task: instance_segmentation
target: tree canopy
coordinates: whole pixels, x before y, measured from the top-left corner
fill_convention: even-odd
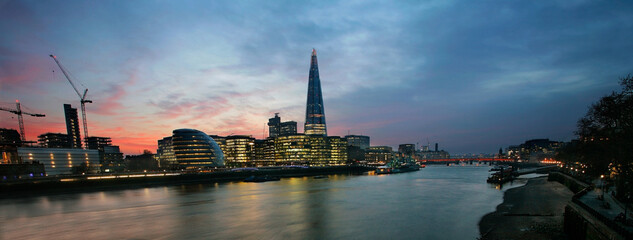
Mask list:
[[[603,97],[597,102],[591,105],[586,115],[578,121],[578,128],[576,133],[580,139],[560,150],[559,156],[561,160],[569,162],[580,162],[587,165],[588,174],[595,176],[608,173],[612,170],[616,175],[616,185],[619,197],[629,196],[633,191],[633,77],[629,75],[620,80],[621,90]]]

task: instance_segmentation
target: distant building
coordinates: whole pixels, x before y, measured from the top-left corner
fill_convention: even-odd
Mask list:
[[[289,135],[296,134],[297,132],[297,123],[294,121],[281,122],[281,118],[279,117],[279,113],[275,113],[275,117],[269,119],[268,125],[269,127],[269,137],[275,137],[285,135]]]
[[[363,150],[366,150],[370,145],[370,138],[369,136],[359,135],[346,135],[345,138],[347,142],[348,146],[354,146],[358,147]]]
[[[193,129],[178,129],[173,131],[172,140],[174,154],[179,167],[183,169],[205,169],[219,167],[223,167],[225,163],[224,155],[218,144],[210,137],[206,134],[200,131]]]
[[[139,155],[126,155],[125,160],[126,167],[129,171],[138,172],[147,170],[148,171],[153,171],[159,169],[158,162],[155,154],[153,154],[146,149],[143,154]]]
[[[415,154],[415,144],[400,144],[398,148],[398,152],[403,156],[408,157],[413,157]]]
[[[311,57],[311,61],[309,75],[309,81],[306,111],[306,118],[304,128],[304,133],[307,135],[320,135],[327,136],[327,131],[325,117],[323,100],[320,81],[316,50],[313,49]]]
[[[522,144],[513,146],[509,146],[507,151],[508,157],[514,159],[518,161],[533,162],[538,162],[546,158],[551,158],[555,156],[556,150],[560,148],[563,144],[563,142],[550,141],[549,139],[533,139],[529,140]]]
[[[49,176],[53,175],[68,174],[95,173],[100,172],[100,163],[98,150],[62,148],[43,148],[21,147],[17,147],[18,154],[23,162],[38,162],[43,164],[46,172]]]
[[[383,165],[389,162],[393,159],[393,151],[392,147],[386,146],[370,146],[366,151],[365,156],[365,160],[367,163]]]
[[[71,148],[82,148],[82,141],[80,135],[80,131],[78,117],[77,108],[72,108],[70,104],[64,104],[64,109],[65,117],[67,132],[68,140]]]
[[[123,172],[125,169],[125,162],[123,157],[123,153],[120,150],[119,146],[109,145],[111,146],[102,146],[102,149],[99,149],[99,152],[101,160],[102,172]]]
[[[21,162],[17,154],[17,147],[21,147],[22,143],[20,135],[17,130],[11,129],[0,128],[0,164],[9,164],[11,163],[16,164]]]
[[[72,143],[69,139],[69,137],[67,134],[57,133],[46,133],[38,136],[38,143],[40,147],[49,148],[72,148]]]

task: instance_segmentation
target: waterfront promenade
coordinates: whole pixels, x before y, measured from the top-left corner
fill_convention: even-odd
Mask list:
[[[507,190],[505,194],[503,203],[498,206],[495,212],[485,215],[481,220],[479,224],[480,231],[483,239],[493,240],[500,239],[567,239],[563,231],[563,216],[566,204],[572,199],[573,192],[563,185],[557,182],[551,181],[547,181],[547,177],[540,177],[538,178],[530,179],[525,186],[520,187]]]

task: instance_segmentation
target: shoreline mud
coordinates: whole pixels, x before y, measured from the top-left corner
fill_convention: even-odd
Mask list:
[[[486,215],[479,221],[480,239],[490,240],[509,239],[525,240],[528,239],[568,239],[563,231],[564,210],[566,205],[572,198],[573,192],[563,185],[557,182],[551,181],[547,181],[547,177],[539,177],[530,180],[523,186],[507,190],[504,194],[504,202],[497,206],[496,211]]]

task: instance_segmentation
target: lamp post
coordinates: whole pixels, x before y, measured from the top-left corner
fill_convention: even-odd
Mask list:
[[[604,184],[605,186],[604,181],[604,175],[602,175],[600,176],[601,180],[601,190],[602,188],[601,195],[601,199],[604,200],[604,194],[605,188]]]

